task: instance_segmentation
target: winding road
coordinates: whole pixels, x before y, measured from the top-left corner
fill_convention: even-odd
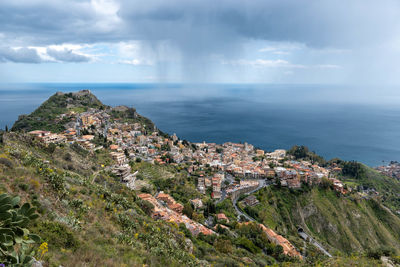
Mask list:
[[[307,241],[316,247],[327,256],[329,257],[333,257],[332,256],[323,246],[310,236],[306,233],[304,231],[301,227],[299,230],[298,228],[298,233],[300,237]]]
[[[233,205],[235,209],[238,214],[238,220],[240,220],[240,216],[241,216],[245,217],[248,221],[256,221],[256,220],[240,210],[237,205],[237,201],[239,197],[238,195],[236,198],[232,200]],[[272,183],[269,183],[265,180],[258,180],[259,182],[259,186],[253,190],[243,194],[246,195],[250,195],[256,192],[265,187],[269,186]]]

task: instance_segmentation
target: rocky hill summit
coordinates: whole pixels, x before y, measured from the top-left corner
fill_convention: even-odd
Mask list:
[[[58,133],[64,131],[70,126],[71,118],[69,115],[85,112],[95,109],[100,110],[109,110],[119,117],[141,120],[145,120],[149,129],[154,128],[154,124],[149,120],[137,114],[135,109],[131,107],[121,106],[113,108],[104,104],[89,90],[82,90],[77,92],[71,92],[67,93],[61,92],[57,92],[42,104],[34,111],[28,115],[21,115],[14,124],[11,130],[28,132],[34,130],[47,130]]]

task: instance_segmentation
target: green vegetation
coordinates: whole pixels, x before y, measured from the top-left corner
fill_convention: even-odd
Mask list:
[[[199,193],[196,188],[197,178],[187,172],[188,164],[153,164],[137,159],[130,163],[133,172],[137,171],[136,190],[130,190],[106,168],[113,164],[108,148],[110,142],[102,135],[95,136],[95,145],[103,145],[105,149],[89,152],[76,145],[65,144],[44,146],[31,137],[21,132],[39,129],[60,132],[71,118],[58,116],[69,111],[82,112],[91,107],[107,110],[111,115],[111,120],[141,124],[147,133],[151,133],[155,127],[151,121],[137,114],[134,108],[120,107],[113,108],[105,106],[88,91],[67,94],[57,93],[30,115],[20,117],[13,128],[16,132],[2,132],[0,140],[0,247],[0,262],[23,262],[29,265],[34,257],[44,262],[45,266],[234,266],[263,266],[277,264],[284,266],[349,266],[373,264],[379,266],[380,256],[387,256],[395,262],[399,261],[400,243],[400,218],[392,212],[400,209],[400,183],[392,178],[386,177],[359,163],[336,160],[328,162],[303,146],[295,146],[288,153],[298,159],[305,159],[321,165],[340,166],[343,171],[339,178],[349,187],[357,189],[345,196],[333,190],[332,180],[324,178],[319,186],[312,187],[305,185],[296,190],[275,186],[266,187],[255,194],[260,203],[250,208],[239,203],[240,208],[261,223],[287,238],[299,250],[305,244],[296,231],[301,227],[327,248],[335,256],[328,260],[315,247],[308,245],[304,252],[307,258],[303,261],[285,256],[282,247],[269,242],[265,233],[257,223],[239,223],[231,200],[227,198],[217,204],[210,197],[210,187],[205,195]],[[217,225],[214,229],[219,235],[193,235],[185,225],[151,219],[153,204],[138,198],[137,194],[144,192],[153,194],[161,191],[170,194],[177,202],[183,205],[183,213],[197,222],[214,221]],[[213,175],[213,171],[210,166],[197,170],[197,174]],[[200,198],[205,207],[195,208],[189,200]],[[224,213],[230,221],[216,220],[217,213]],[[44,242],[39,246],[39,237],[30,232],[40,235]],[[170,147],[166,145],[160,150],[169,151]],[[378,194],[365,194],[366,189]],[[30,204],[18,205],[20,200]],[[193,151],[199,148],[191,144]],[[171,157],[167,152],[165,159]],[[262,160],[262,156],[253,160]]]
[[[295,160],[300,159],[308,160],[312,163],[318,163],[321,165],[325,165],[326,163],[325,159],[314,152],[309,151],[309,149],[305,146],[293,146],[289,151],[288,149],[287,154],[290,155],[294,156]]]
[[[20,197],[12,197],[4,193],[0,195],[0,262],[4,264],[16,266],[28,266],[32,264],[35,253],[32,249],[32,244],[40,242],[40,237],[34,234],[31,234],[27,227],[32,221],[38,218],[38,214],[35,213],[35,208],[31,207],[29,203],[26,203],[21,206],[19,205]]]
[[[70,93],[66,94],[62,93],[57,93],[52,96],[37,109],[29,115],[24,115],[20,116],[11,129],[13,131],[26,131],[26,132],[34,130],[48,130],[54,132],[60,132],[65,130],[64,124],[70,122],[70,117],[59,118],[58,115],[72,111],[77,111],[81,112],[85,111],[89,108],[105,108],[105,106],[92,94],[87,91],[83,91],[78,93]]]
[[[391,247],[399,254],[400,248],[400,219],[378,201],[374,199],[365,200],[355,194],[344,197],[329,188],[325,189],[316,187],[296,190],[290,190],[286,188],[270,187],[257,192],[257,196],[260,200],[260,204],[256,206],[261,222],[285,236],[293,236],[293,243],[300,246],[302,242],[297,236],[297,228],[301,227],[319,241],[331,251],[348,254],[361,251],[367,252],[368,248]]]

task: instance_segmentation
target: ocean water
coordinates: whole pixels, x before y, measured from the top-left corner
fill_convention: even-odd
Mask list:
[[[138,84],[1,84],[0,89],[0,128],[10,127],[20,114],[29,114],[56,91],[66,92],[89,89],[104,103],[110,105],[126,105],[135,107],[139,113],[152,119],[160,129],[170,134],[175,133],[181,138],[196,142],[247,142],[266,150],[281,148],[287,149],[294,145],[304,145],[328,159],[336,157],[348,160],[357,160],[373,167],[392,160],[400,160],[400,105],[400,100],[395,90],[391,89],[376,95],[372,94],[375,90],[351,86],[299,85],[225,85]]]

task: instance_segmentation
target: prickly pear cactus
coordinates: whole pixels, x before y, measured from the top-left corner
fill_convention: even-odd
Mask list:
[[[34,243],[40,242],[40,237],[30,233],[26,227],[29,222],[37,218],[39,216],[35,212],[35,208],[31,207],[29,203],[26,203],[21,206],[19,205],[20,199],[19,197],[12,197],[7,194],[1,194],[0,197],[0,262],[8,266],[31,266],[33,261],[33,254],[29,253],[28,252],[30,245]]]

